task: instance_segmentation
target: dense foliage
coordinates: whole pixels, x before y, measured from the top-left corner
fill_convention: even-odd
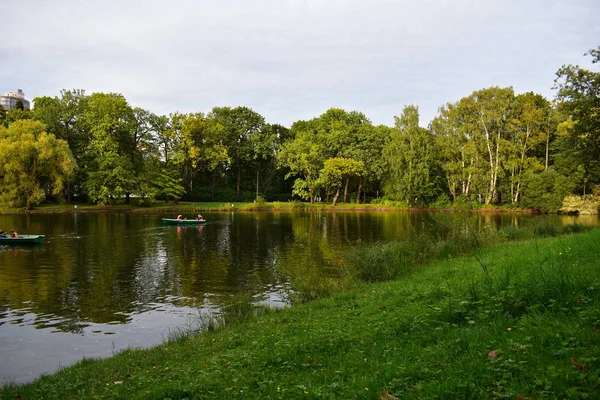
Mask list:
[[[394,127],[376,126],[361,112],[332,108],[314,119],[297,121],[289,129],[280,125],[267,123],[262,115],[247,107],[216,107],[207,113],[172,114],[161,116],[133,106],[119,93],[87,93],[82,90],[63,90],[58,97],[38,97],[32,111],[20,109],[0,112],[0,124],[35,135],[40,128],[36,125],[13,125],[20,121],[30,119],[43,122],[46,133],[67,145],[77,166],[75,174],[65,170],[60,180],[41,182],[35,197],[14,188],[3,193],[0,206],[37,203],[62,191],[55,199],[71,202],[72,198],[102,204],[129,203],[134,197],[139,205],[148,205],[158,198],[168,201],[252,201],[259,197],[268,201],[303,199],[312,202],[370,202],[386,200],[405,206],[448,206],[478,208],[489,205],[555,211],[560,209],[565,196],[596,193],[600,178],[600,73],[568,64],[558,70],[555,85],[557,95],[554,102],[531,92],[516,95],[511,87],[493,87],[482,89],[440,108],[438,116],[426,128],[420,127],[418,107],[409,104],[396,118]],[[600,62],[600,48],[589,51],[593,64]],[[8,172],[3,172],[3,179],[8,183]],[[0,148],[0,153],[7,154],[8,149]]]

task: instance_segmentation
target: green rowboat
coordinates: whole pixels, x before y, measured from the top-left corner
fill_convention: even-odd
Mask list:
[[[19,235],[18,237],[14,238],[7,235],[0,235],[0,244],[8,244],[12,245],[23,244],[28,244],[39,243],[43,241],[46,235]]]
[[[207,223],[207,221],[205,220],[189,219],[185,219],[181,220],[177,219],[162,218],[163,223],[166,225],[195,225]]]

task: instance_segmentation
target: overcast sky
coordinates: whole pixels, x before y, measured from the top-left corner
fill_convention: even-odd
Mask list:
[[[58,96],[61,89],[84,89],[88,92],[121,92],[132,105],[158,113],[209,111],[213,106],[249,106],[271,122],[288,126],[296,120],[314,118],[332,107],[363,111],[375,124],[393,125],[393,115],[399,115],[406,104],[419,105],[422,126],[426,126],[442,104],[456,101],[475,90],[492,86],[513,86],[517,93],[533,91],[552,99],[555,71],[564,63],[593,67],[582,53],[600,45],[600,1],[596,0],[420,0],[168,0],[0,0],[0,93],[22,89],[30,100],[38,96]]]

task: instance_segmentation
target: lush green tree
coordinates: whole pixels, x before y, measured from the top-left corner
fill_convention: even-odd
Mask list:
[[[90,138],[89,130],[85,123],[83,118],[88,99],[84,90],[73,90],[61,90],[60,97],[52,97],[46,96],[35,98],[34,101],[35,106],[32,112],[32,118],[40,121],[44,123],[48,132],[67,142],[78,164],[85,164],[83,159],[85,155]],[[71,203],[72,195],[72,186],[70,178],[67,182],[66,195],[68,203]],[[79,179],[75,178],[74,185],[79,186],[79,180],[86,178],[83,176]]]
[[[550,168],[539,173],[530,170],[525,172],[523,176],[523,191],[521,203],[521,207],[550,212],[556,212],[561,208],[563,200],[566,196],[570,194],[574,187],[574,183],[559,173],[552,167]]]
[[[347,112],[339,108],[330,108],[316,120],[317,123],[318,135],[323,142],[324,152],[324,157],[334,157],[353,158],[361,155],[361,146],[364,139],[360,134],[367,132],[360,128],[368,127],[372,127],[371,123],[363,113],[356,111]],[[347,202],[351,177],[347,175],[345,181],[343,202]],[[325,197],[329,198],[329,189]],[[359,175],[362,178],[364,174]],[[330,186],[324,186],[328,189]]]
[[[442,190],[440,183],[442,179],[438,162],[436,158],[433,137],[429,131],[419,126],[419,115],[417,106],[410,105],[405,107],[400,117],[395,117],[397,131],[392,134],[391,139],[383,149],[383,157],[387,166],[387,173],[385,177],[384,188],[386,196],[391,199],[404,201],[412,205],[425,205],[434,200]]]
[[[161,182],[158,186],[166,189],[159,191],[165,195],[165,201],[169,202],[171,198],[176,201],[180,199],[185,192],[185,190],[181,184],[183,180],[180,173],[180,167],[185,157],[182,155],[181,140],[181,114],[176,113],[169,116],[155,116],[152,120],[153,129],[155,134],[154,143],[155,158],[160,161],[161,179],[155,182]],[[155,164],[157,168],[160,165]]]
[[[293,194],[303,199],[308,199],[313,203],[320,187],[319,177],[319,173],[323,166],[324,145],[318,136],[318,130],[315,129],[316,121],[298,121],[293,124],[291,128],[294,139],[283,144],[280,156],[281,163],[290,170],[285,178],[296,176],[293,186]]]
[[[163,194],[166,201],[173,199],[176,201],[182,197],[185,192],[184,188],[181,184],[182,179],[174,176],[170,170],[165,168],[165,165],[158,157],[152,156],[144,160],[143,169],[139,172],[136,193],[139,197],[138,201],[140,205],[148,206],[152,204],[157,196]]]
[[[42,122],[46,125],[48,132],[54,134],[56,137],[67,141],[75,156],[79,152],[83,150],[83,146],[89,139],[89,135],[83,122],[83,118],[88,98],[84,90],[79,89],[67,90],[62,89],[60,93],[60,97],[52,97],[46,96],[35,98],[34,101],[35,106],[32,112],[32,117]]]
[[[228,150],[224,143],[226,139],[226,134],[222,125],[214,119],[208,118],[203,113],[194,113],[196,114],[177,115],[178,121],[175,125],[180,127],[179,134],[181,151],[177,160],[182,172],[183,179],[191,185],[197,173],[203,170],[211,173],[216,177],[216,171],[221,165],[230,161]],[[212,197],[214,198],[216,179],[213,179]]]
[[[117,203],[125,200],[127,196],[135,190],[136,180],[134,166],[131,160],[132,133],[135,128],[133,111],[124,97],[119,94],[94,93],[90,97],[83,118],[91,134],[91,138],[87,146],[85,163],[86,179],[84,186],[86,193],[92,201],[102,204]]]
[[[528,171],[538,172],[544,169],[543,159],[538,159],[535,155],[535,149],[547,143],[549,139],[551,127],[549,123],[552,110],[549,102],[541,95],[529,92],[515,96],[512,106],[511,117],[509,121],[509,152],[506,162],[507,172],[510,176],[510,197],[512,202],[516,204],[521,196],[523,174]]]
[[[362,192],[365,186],[379,190],[379,185],[386,169],[386,166],[382,156],[383,149],[390,139],[393,129],[383,125],[375,126],[365,123],[360,126],[356,131],[356,140],[346,154],[351,158],[364,164],[364,174],[358,175],[359,181],[357,189],[356,203],[359,204]]]
[[[338,108],[331,108],[317,118],[307,121],[298,121],[292,125],[291,132],[294,139],[283,146],[282,157],[282,165],[290,169],[288,176],[299,176],[294,183],[294,195],[313,201],[326,180],[319,180],[319,173],[323,169],[325,161],[330,158],[349,158],[369,164],[365,159],[372,153],[372,148],[378,144],[365,144],[366,140],[373,139],[371,122],[361,113],[356,111],[348,112]],[[346,202],[351,176],[347,176],[345,181],[344,200]],[[324,184],[327,202],[330,192],[330,185]]]
[[[226,139],[225,141],[228,155],[231,161],[231,170],[235,172],[236,190],[236,200],[240,200],[241,196],[242,179],[243,171],[249,172],[251,170],[256,171],[256,165],[255,161],[259,159],[264,159],[272,155],[272,150],[274,138],[265,121],[263,116],[247,107],[240,106],[235,108],[227,107],[214,107],[208,117],[210,120],[214,120],[223,127]]]
[[[320,171],[319,178],[323,185],[328,187],[335,191],[332,203],[335,206],[339,197],[341,185],[351,177],[364,175],[365,169],[364,162],[346,158],[337,157],[335,158],[331,158],[325,161],[324,168]]]
[[[578,183],[580,192],[584,194],[589,191],[590,186],[600,183],[600,72],[589,70],[576,65],[566,65],[558,69],[555,88],[558,89],[557,98],[559,112],[568,119],[559,126],[562,136],[556,161],[561,172],[568,176],[572,176],[577,171],[582,171],[581,177]],[[592,49],[586,54],[592,57],[592,64],[600,64],[600,46],[596,49]]]
[[[454,197],[459,188],[463,195],[472,196],[474,191],[478,200],[482,199],[487,204],[501,200],[499,194],[500,179],[504,176],[504,164],[511,150],[508,122],[514,98],[513,88],[492,87],[477,91],[455,103],[441,109],[441,114],[431,126],[438,140],[438,148],[450,147],[442,151],[443,166],[448,176],[448,184]]]
[[[281,197],[281,192],[287,189],[285,182],[285,175],[289,172],[288,169],[280,164],[280,154],[283,144],[292,139],[290,129],[278,124],[268,124],[262,133],[257,135],[255,139],[259,143],[260,151],[256,153],[255,162],[257,170],[257,176],[258,182],[257,191],[262,193],[262,198],[267,199],[274,192],[274,196]]]
[[[510,109],[514,96],[512,87],[506,88],[493,87],[474,92],[470,97],[470,103],[471,111],[477,122],[478,132],[480,139],[480,145],[484,148],[483,152],[485,155],[489,164],[488,175],[489,184],[487,189],[487,193],[484,194],[485,204],[489,204],[494,201],[498,201],[498,181],[503,172],[502,167],[502,163],[506,156],[508,144],[507,142],[508,130],[508,124]]]
[[[435,139],[436,149],[444,174],[447,186],[455,202],[459,198],[469,199],[472,193],[472,188],[477,179],[481,175],[480,168],[480,159],[474,137],[475,125],[469,116],[464,105],[465,99],[455,104],[448,104],[440,108],[440,115],[433,120],[430,127]]]
[[[29,110],[25,109],[24,110],[18,109],[12,109],[7,111],[6,111],[5,115],[3,119],[3,124],[6,128],[7,127],[14,122],[22,120],[30,119],[31,117],[31,113]]]
[[[0,126],[0,204],[10,207],[15,207],[24,204],[27,209],[45,199],[47,194],[56,195],[60,194],[64,187],[65,180],[74,173],[76,164],[67,143],[46,132],[43,124],[36,121],[25,120],[12,123],[7,129]]]

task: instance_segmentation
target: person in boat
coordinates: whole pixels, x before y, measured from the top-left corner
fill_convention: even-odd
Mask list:
[[[4,231],[0,229],[0,237],[5,237],[7,236],[5,232]]]
[[[183,220],[186,218],[182,217],[184,216],[180,214],[179,216],[178,214],[177,220]]]
[[[16,230],[11,230],[10,235],[13,238],[18,238],[18,234]]]
[[[198,214],[197,219],[197,220],[202,221],[204,220],[203,216],[200,214]]]

